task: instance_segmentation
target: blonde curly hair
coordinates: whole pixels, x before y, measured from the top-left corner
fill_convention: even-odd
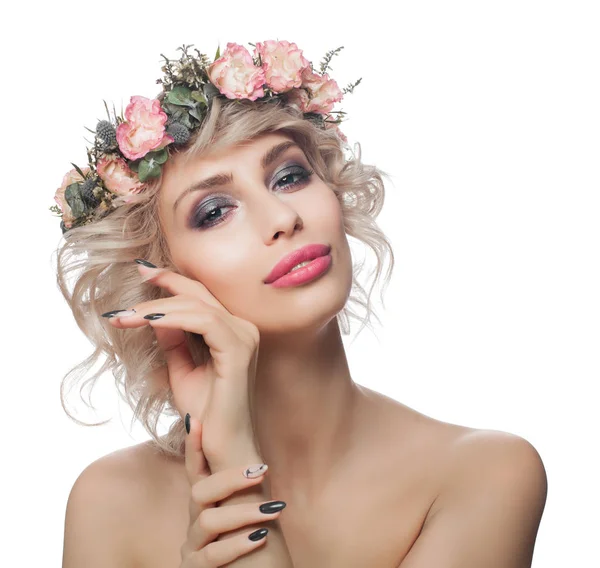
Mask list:
[[[81,422],[68,411],[65,404],[65,386],[79,382],[104,355],[102,365],[80,384],[80,392],[90,382],[90,394],[98,378],[108,369],[112,372],[120,396],[133,410],[133,421],[138,418],[161,452],[174,457],[184,457],[185,435],[184,421],[174,406],[164,358],[150,326],[126,330],[113,327],[101,314],[120,306],[128,306],[169,296],[162,288],[141,282],[134,258],[143,258],[158,266],[177,271],[172,261],[158,214],[158,198],[162,177],[150,180],[146,189],[107,215],[90,224],[74,228],[64,234],[64,241],[57,250],[57,283],[72,312],[79,327],[94,346],[93,353],[67,373],[61,382],[60,399],[65,413],[80,425],[99,426],[111,420],[90,424]],[[383,206],[385,190],[382,177],[388,175],[374,166],[364,165],[361,161],[359,144],[355,144],[354,155],[333,129],[322,129],[307,119],[295,107],[272,101],[227,100],[214,98],[208,117],[186,144],[169,151],[178,153],[185,162],[206,152],[249,141],[262,134],[277,132],[289,136],[301,147],[314,171],[338,196],[342,210],[346,235],[361,241],[375,253],[377,264],[374,279],[367,295],[357,279],[365,264],[354,265],[352,289],[346,307],[336,316],[343,335],[349,335],[351,318],[362,322],[359,333],[375,314],[371,304],[371,294],[382,273],[384,258],[389,255],[391,261],[381,293],[381,302],[393,270],[394,258],[390,242],[375,221]],[[208,355],[207,347],[200,335],[185,332],[191,354],[198,365],[204,363]],[[158,420],[163,416],[178,416],[164,436],[159,436],[157,430]],[[355,303],[367,310],[362,319],[350,308]],[[67,285],[72,275],[74,279],[72,292]]]

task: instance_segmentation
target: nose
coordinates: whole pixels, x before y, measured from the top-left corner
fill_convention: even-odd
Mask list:
[[[291,237],[295,231],[302,229],[303,225],[302,219],[298,212],[291,202],[286,202],[276,195],[272,193],[265,193],[260,201],[260,205],[256,203],[259,208],[259,214],[257,218],[265,244],[269,244],[285,235]]]

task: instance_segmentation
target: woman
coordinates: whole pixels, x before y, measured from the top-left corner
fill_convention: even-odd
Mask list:
[[[232,44],[210,64],[205,56],[190,57],[185,47],[180,62],[166,62],[162,93],[154,100],[132,97],[124,118],[99,122],[89,169],[69,171],[56,195],[66,241],[58,256],[59,284],[81,328],[109,358],[97,375],[110,367],[153,440],[111,454],[91,464],[75,482],[67,507],[63,566],[250,567],[374,567],[477,566],[513,568],[529,567],[547,490],[545,472],[537,451],[524,439],[503,432],[482,431],[436,420],[353,382],[341,337],[347,331],[351,300],[370,310],[370,301],[356,280],[347,235],[360,239],[375,251],[378,261],[377,279],[390,244],[374,221],[384,202],[383,172],[343,153],[348,149],[332,108],[344,94],[326,72],[330,51],[318,74],[293,42],[269,41],[256,44],[253,58],[243,46]],[[162,414],[178,416],[167,435],[158,437],[155,423]],[[82,268],[75,256],[87,257],[72,293],[67,288],[68,273]]]

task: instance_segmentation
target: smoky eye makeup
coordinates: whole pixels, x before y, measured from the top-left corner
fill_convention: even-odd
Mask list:
[[[212,221],[214,221],[216,217],[216,213],[221,213],[225,209],[233,207],[231,204],[231,198],[220,195],[213,195],[203,200],[198,204],[192,207],[188,222],[188,227],[192,229],[198,229],[213,225]]]
[[[230,195],[220,194],[210,194],[201,198],[191,206],[187,219],[186,225],[193,230],[205,230],[222,222],[228,217],[231,210],[237,208]],[[288,159],[279,166],[265,183],[271,190],[287,192],[300,188],[308,184],[314,171],[308,165],[306,160],[296,159]]]

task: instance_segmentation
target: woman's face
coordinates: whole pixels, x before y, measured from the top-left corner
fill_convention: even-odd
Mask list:
[[[180,273],[201,282],[229,312],[255,324],[262,334],[291,332],[327,324],[345,305],[352,285],[352,263],[350,249],[344,230],[340,204],[333,191],[313,172],[303,151],[289,137],[279,134],[269,134],[255,138],[251,143],[231,147],[217,153],[184,163],[175,155],[165,164],[159,204],[160,214],[175,265]],[[330,245],[331,265],[321,276],[303,285],[278,288],[263,282],[274,266],[282,257],[308,244]],[[186,189],[218,174],[219,185],[187,192]],[[267,165],[265,158],[274,147],[287,142],[290,146],[275,154]],[[230,175],[231,181],[223,180]]]

